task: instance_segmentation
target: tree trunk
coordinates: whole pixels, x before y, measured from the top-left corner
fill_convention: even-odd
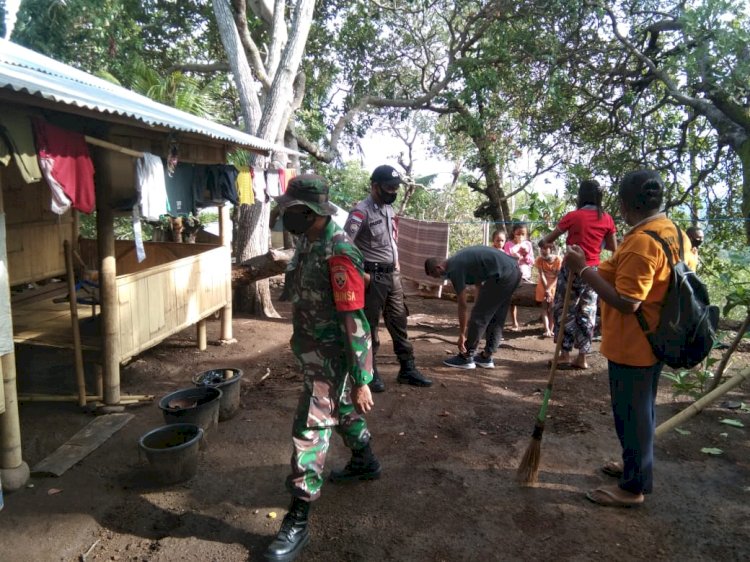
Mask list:
[[[260,256],[268,252],[270,231],[268,227],[270,211],[270,204],[262,202],[257,202],[252,205],[241,205],[236,215],[236,227],[234,243],[234,255],[238,263],[243,263],[256,256]],[[238,287],[235,291],[235,305],[236,309],[247,313],[269,318],[276,318],[280,317],[273,307],[269,287],[268,278]]]
[[[253,134],[261,118],[260,102],[257,94],[254,90],[259,90],[260,86],[254,79],[235,24],[229,0],[213,0],[213,8],[221,40],[225,50],[239,95],[244,121],[244,128],[249,134]]]
[[[745,227],[747,243],[750,244],[750,137],[737,148],[737,152],[741,162],[742,167],[743,185],[742,194],[743,192],[742,207],[742,214],[745,221]]]

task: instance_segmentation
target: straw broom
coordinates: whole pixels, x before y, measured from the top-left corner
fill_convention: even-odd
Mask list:
[[[530,486],[537,482],[540,462],[541,448],[541,442],[543,434],[548,404],[550,398],[563,338],[564,328],[569,307],[572,286],[575,275],[572,271],[569,271],[565,292],[563,308],[561,318],[561,325],[558,333],[554,356],[551,363],[549,377],[540,409],[535,422],[531,440],[523,456],[516,475],[518,481],[521,485]]]

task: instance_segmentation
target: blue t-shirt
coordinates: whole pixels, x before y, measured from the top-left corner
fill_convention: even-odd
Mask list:
[[[517,260],[501,251],[489,246],[470,246],[459,251],[447,260],[446,267],[446,277],[451,281],[457,294],[459,294],[469,285],[481,284],[489,279],[498,278],[510,278],[517,273],[519,269]]]

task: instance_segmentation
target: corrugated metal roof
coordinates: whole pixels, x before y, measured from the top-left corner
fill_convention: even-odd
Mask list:
[[[144,96],[8,41],[0,38],[0,88],[26,93],[59,103],[87,109],[106,114],[111,114],[134,119],[150,126],[160,126],[179,131],[193,133],[260,151],[295,152],[237,130],[156,102]]]

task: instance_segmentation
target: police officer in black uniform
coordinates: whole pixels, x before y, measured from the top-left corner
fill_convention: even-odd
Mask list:
[[[394,210],[391,205],[396,200],[398,188],[403,181],[397,170],[387,165],[376,167],[371,176],[371,192],[367,198],[359,202],[349,214],[344,229],[365,257],[364,268],[370,279],[366,294],[365,313],[371,328],[373,356],[373,379],[369,386],[373,392],[384,392],[385,386],[379,374],[375,361],[380,342],[378,335],[378,328],[381,312],[386,326],[393,340],[394,351],[400,362],[400,369],[396,380],[400,383],[426,387],[432,384],[415,366],[413,348],[407,334],[407,311],[404,301],[404,296],[399,269],[397,242],[397,227]]]

